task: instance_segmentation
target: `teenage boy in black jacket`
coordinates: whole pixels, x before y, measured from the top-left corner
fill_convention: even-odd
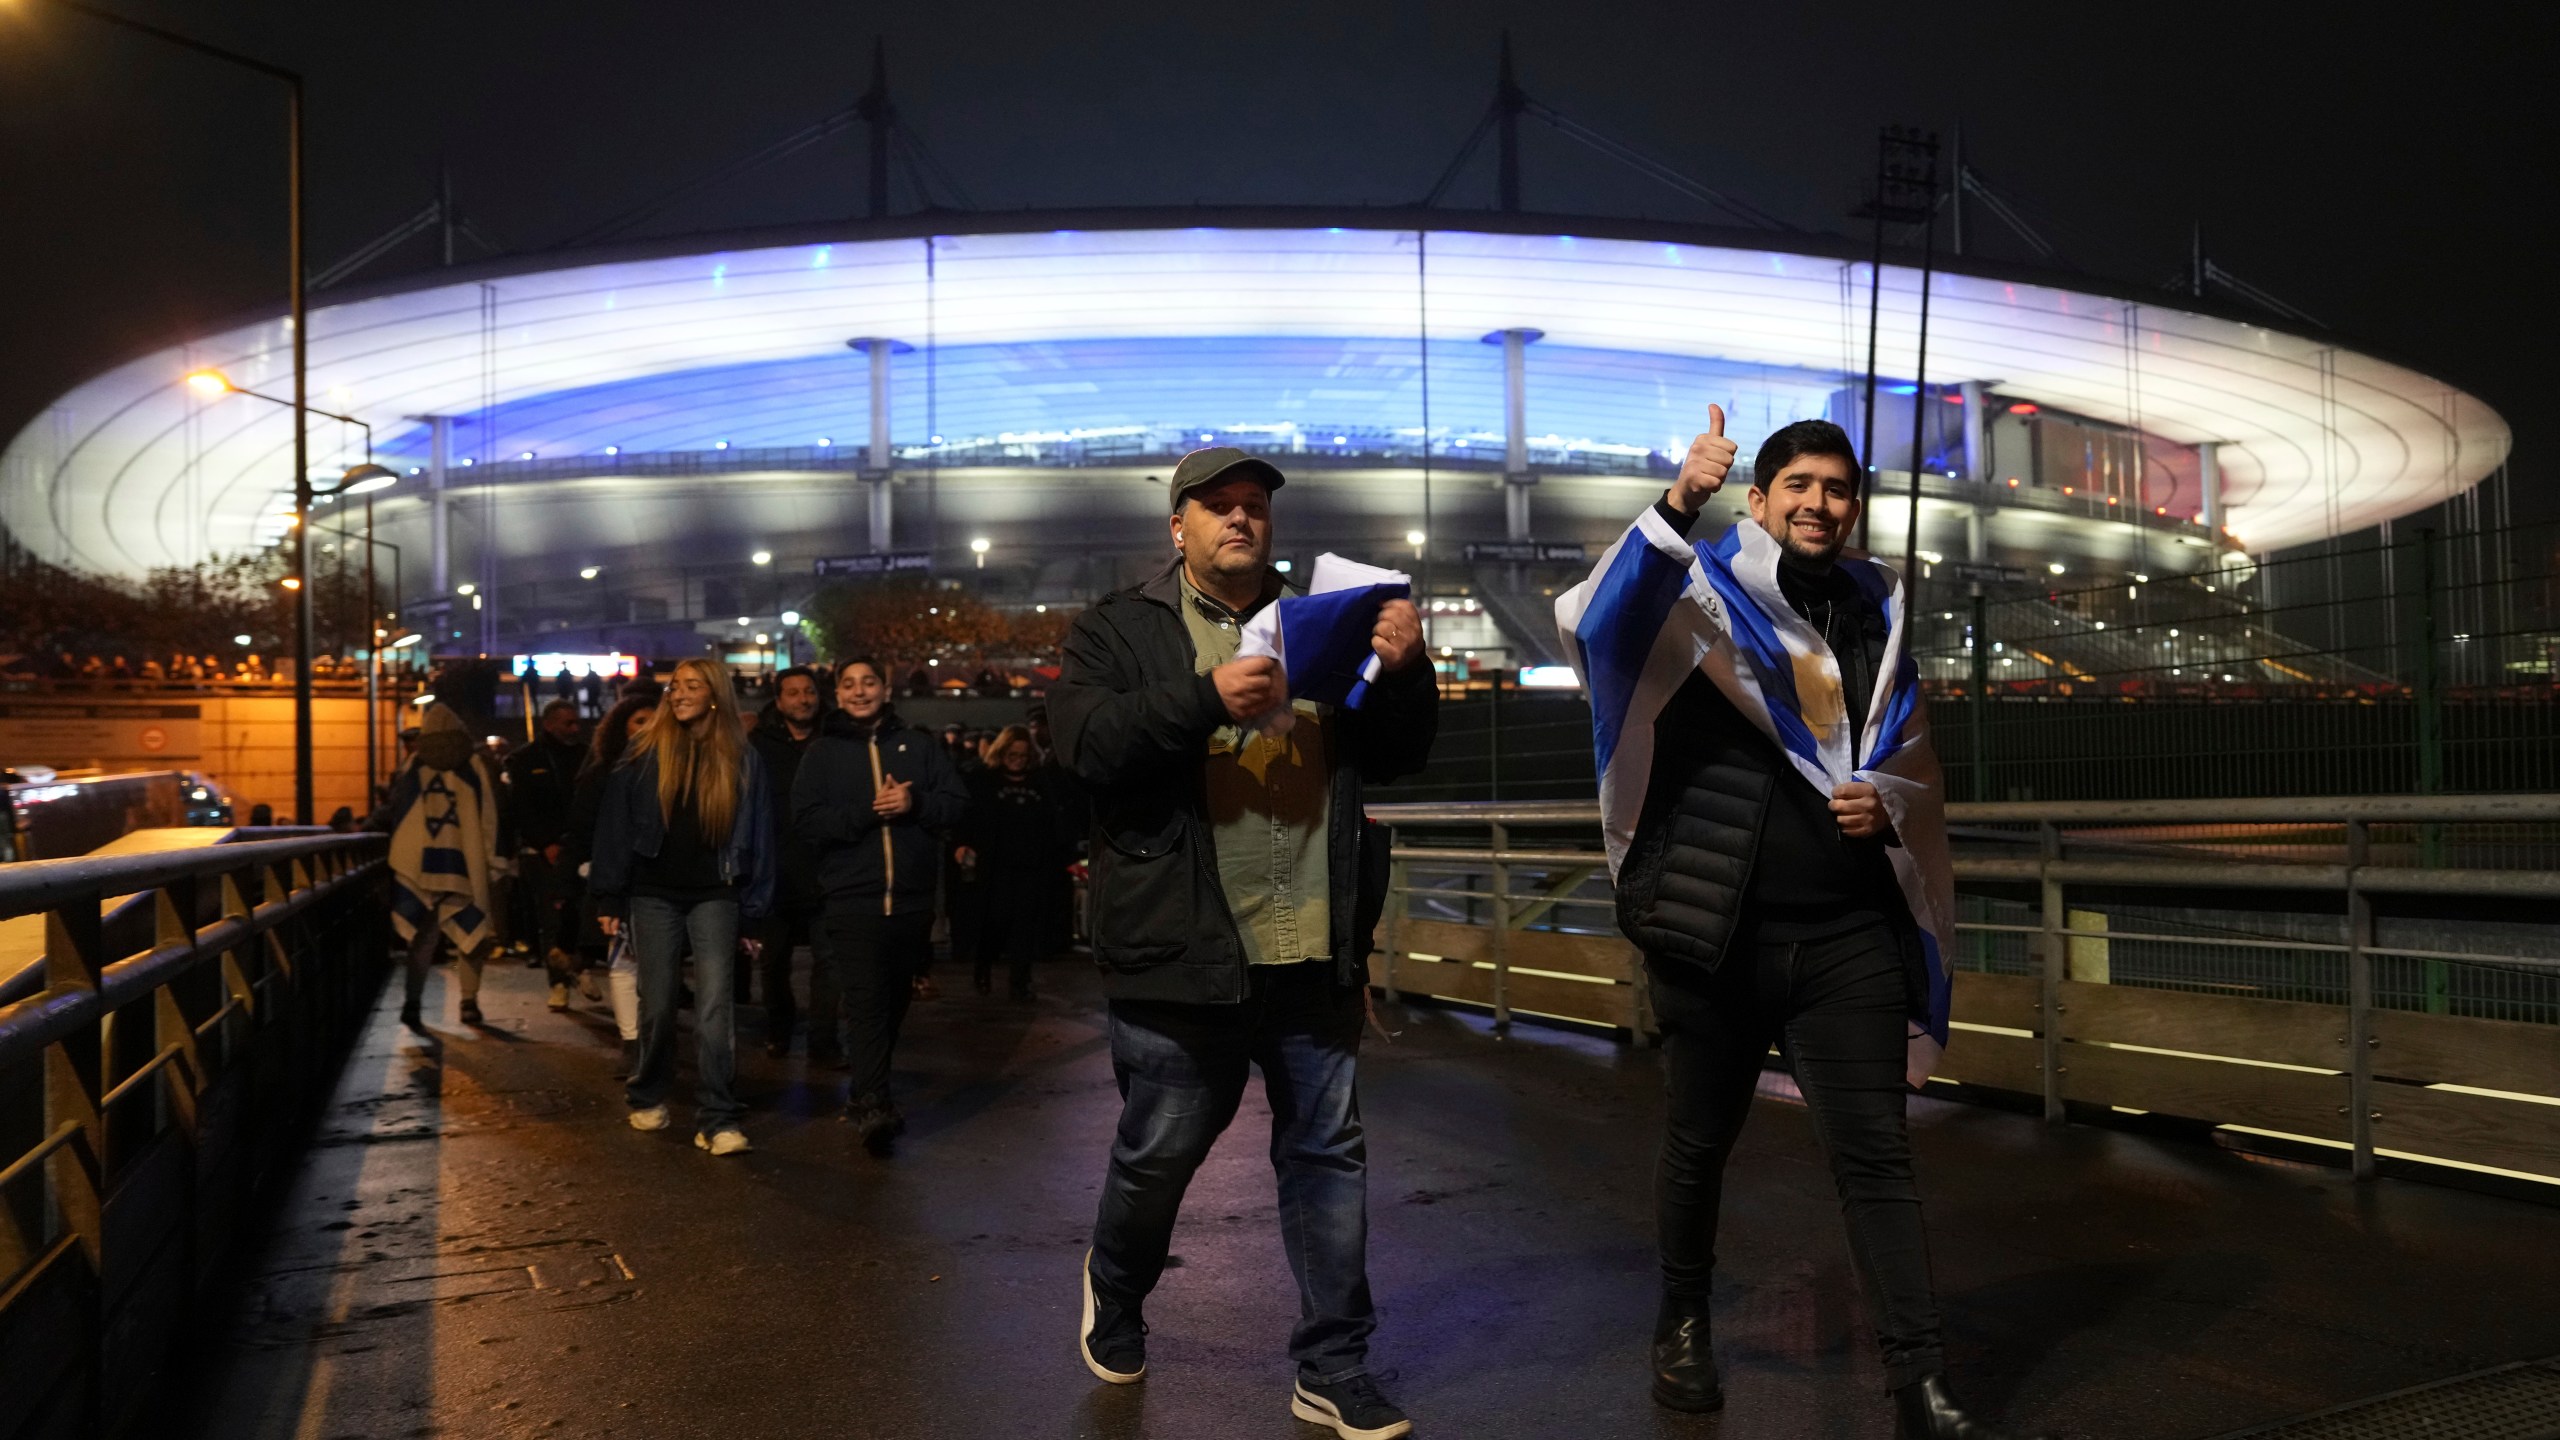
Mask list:
[[[837,672],[837,711],[826,716],[821,735],[802,756],[792,792],[792,831],[815,852],[824,907],[821,949],[837,975],[844,1006],[844,1046],[852,1072],[847,1113],[867,1149],[884,1154],[903,1126],[889,1092],[891,1055],[911,997],[910,982],[929,962],[936,884],[944,841],[966,811],[967,793],[934,735],[903,724],[889,704],[885,670],[866,657],[844,660]]]
[[[1087,786],[1092,810],[1090,930],[1105,980],[1114,1068],[1124,1101],[1084,1275],[1083,1359],[1100,1380],[1127,1385],[1145,1375],[1143,1300],[1160,1279],[1178,1206],[1190,1178],[1239,1105],[1250,1065],[1265,1073],[1285,1248],[1301,1294],[1292,1413],[1360,1440],[1406,1435],[1411,1427],[1366,1372],[1367,1342],[1376,1320],[1365,1273],[1365,1144],[1352,1083],[1365,1005],[1369,935],[1384,888],[1384,849],[1364,842],[1361,787],[1420,769],[1435,733],[1437,692],[1410,601],[1384,606],[1372,638],[1385,670],[1358,711],[1288,700],[1285,671],[1271,658],[1236,659],[1243,624],[1282,593],[1284,581],[1269,565],[1271,496],[1285,481],[1269,463],[1223,446],[1186,455],[1171,480],[1173,565],[1141,586],[1109,595],[1079,616],[1065,643],[1063,676],[1048,698],[1063,761]],[[1240,727],[1288,704],[1291,726]]]

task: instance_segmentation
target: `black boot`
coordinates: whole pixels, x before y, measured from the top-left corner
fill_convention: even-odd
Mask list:
[[[1725,1402],[1712,1352],[1709,1307],[1705,1300],[1686,1300],[1665,1296],[1659,1310],[1651,1352],[1653,1398],[1664,1407],[1686,1413],[1706,1413],[1720,1410]]]
[[[1929,1376],[1893,1391],[1897,1414],[1897,1440],[2012,1440],[2011,1434],[1970,1417],[1954,1403],[1943,1374]]]

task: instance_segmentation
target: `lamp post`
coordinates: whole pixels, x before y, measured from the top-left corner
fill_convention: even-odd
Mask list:
[[[279,80],[288,87],[288,293],[293,371],[295,513],[297,517],[294,561],[297,595],[295,719],[296,824],[312,824],[313,801],[311,653],[313,637],[313,609],[309,579],[308,513],[313,496],[308,477],[307,402],[307,316],[304,253],[305,214],[303,120],[304,81],[298,72],[201,41],[190,36],[76,0],[48,0],[53,5]]]
[[[398,482],[397,473],[369,461],[346,471],[339,484],[325,495],[365,495],[366,592],[367,608],[365,621],[368,662],[366,675],[367,751],[368,776],[366,806],[368,813],[373,802],[373,788],[379,781],[379,695],[382,649],[382,617],[374,609],[378,594],[373,562],[376,549],[389,549],[394,557],[395,617],[405,592],[403,555],[398,545],[373,538],[373,494]],[[343,540],[353,539],[343,526],[331,531]]]

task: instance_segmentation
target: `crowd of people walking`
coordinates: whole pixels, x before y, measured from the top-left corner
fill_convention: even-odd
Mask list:
[[[425,984],[440,955],[450,955],[456,1020],[477,1026],[482,969],[508,955],[545,968],[551,1010],[583,1001],[608,1005],[623,1045],[622,1075],[632,1128],[653,1132],[673,1124],[680,1012],[692,1011],[695,1144],[716,1156],[751,1149],[736,1081],[741,1011],[760,996],[764,1051],[783,1059],[804,1039],[809,1066],[846,1071],[846,1116],[863,1145],[885,1155],[904,1126],[890,1085],[895,1047],[910,1004],[941,994],[930,972],[939,945],[974,971],[983,997],[1002,968],[1013,1000],[1031,1000],[1037,962],[1070,944],[1073,878],[1084,823],[1074,782],[1053,758],[1040,711],[979,744],[957,726],[937,735],[899,717],[885,664],[855,656],[826,671],[792,666],[767,682],[762,710],[748,716],[728,672],[704,660],[679,661],[668,681],[634,679],[590,728],[575,697],[544,705],[532,738],[500,759],[479,745],[451,706],[431,704],[370,825],[392,836],[395,929],[407,955],[402,1022],[424,1030]]]

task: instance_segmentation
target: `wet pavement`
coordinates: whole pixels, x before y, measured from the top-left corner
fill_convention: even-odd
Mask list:
[[[1258,1087],[1192,1188],[1165,1283],[1150,1304],[1150,1378],[1130,1388],[1097,1385],[1076,1358],[1077,1276],[1116,1106],[1092,975],[1065,962],[1044,967],[1035,1004],[947,993],[915,1008],[897,1077],[912,1130],[893,1159],[865,1155],[837,1118],[842,1076],[741,1046],[753,1154],[716,1160],[693,1148],[686,1080],[670,1131],[631,1132],[613,1075],[618,1047],[601,1003],[547,1013],[539,971],[492,969],[478,1031],[440,1019],[423,1039],[395,1025],[396,986],[378,1012],[209,1357],[157,1433],[220,1437],[593,1436],[678,1437],[1320,1437],[1286,1410],[1294,1294],[1281,1255]],[[2204,1437],[2560,1348],[2560,1207],[2242,1156],[2188,1140],[2042,1123],[2020,1114],[1923,1097],[1912,1110],[1955,1385],[1976,1406],[2066,1437]],[[1372,1363],[1424,1436],[1886,1440],[1892,1429],[1830,1186],[1801,1107],[1772,1076],[1728,1186],[1716,1326],[1731,1404],[1721,1418],[1676,1417],[1648,1401],[1642,1357],[1653,1305],[1648,1167],[1659,1106],[1655,1056],[1595,1038],[1524,1027],[1499,1039],[1478,1016],[1381,1006],[1396,1041],[1367,1048],[1362,1098],[1371,1133],[1372,1276],[1383,1315]]]

